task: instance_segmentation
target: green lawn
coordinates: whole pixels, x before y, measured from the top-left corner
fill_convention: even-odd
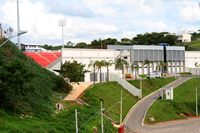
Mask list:
[[[194,42],[190,42],[188,45],[187,49],[190,50],[199,51],[200,49],[200,41],[192,41]]]
[[[144,79],[142,81],[142,89],[143,97],[153,92],[167,84],[175,80],[175,78],[171,78],[171,77],[169,78],[160,78]],[[140,88],[140,80],[129,80],[128,82],[135,86],[135,87]]]
[[[194,116],[195,114],[195,88],[198,87],[199,87],[200,78],[193,78],[178,87],[174,90],[174,100],[170,101],[171,100],[166,100],[158,99],[150,108],[146,116],[145,121],[147,123],[153,123],[149,121],[150,116],[151,117],[155,118],[156,121],[154,122],[160,122],[172,120],[177,119],[181,119],[185,118],[189,116]],[[200,95],[200,93],[198,93],[198,98]],[[200,106],[200,103],[197,105]]]
[[[105,109],[106,115],[108,116],[116,122],[119,122],[119,108],[120,94],[122,89],[124,98],[123,103],[123,118],[132,106],[139,100],[131,95],[126,91],[118,84],[115,82],[109,82],[107,83],[97,84],[86,91],[86,92],[82,98],[85,102],[89,104],[89,106],[78,105],[73,103],[66,103],[66,110],[59,114],[50,116],[49,118],[44,119],[40,119],[35,117],[31,118],[25,118],[21,119],[19,115],[10,114],[1,109],[0,110],[0,132],[4,133],[9,132],[21,133],[26,132],[49,133],[47,132],[56,133],[66,133],[75,132],[75,121],[74,110],[78,108],[79,129],[80,133],[89,133],[93,132],[93,127],[97,127],[100,133],[100,112],[99,114],[100,108],[100,101],[103,100],[103,104]],[[112,126],[111,121],[104,117],[104,125],[105,133],[110,133],[117,132],[117,129]]]

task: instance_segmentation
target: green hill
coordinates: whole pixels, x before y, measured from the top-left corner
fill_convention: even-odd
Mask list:
[[[44,117],[52,113],[54,105],[53,102],[53,97],[56,92],[69,92],[70,87],[62,78],[57,76],[51,72],[41,67],[28,57],[27,57],[20,51],[17,48],[11,41],[0,47],[0,108],[1,108],[7,111],[12,112],[19,114],[32,115]],[[2,43],[0,40],[0,44]]]
[[[200,51],[200,41],[195,41],[188,43],[186,46],[186,50],[195,51]]]
[[[145,120],[146,123],[153,123],[148,119],[152,117],[157,121],[154,122],[160,122],[178,119],[183,119],[188,117],[195,116],[196,106],[196,93],[195,88],[198,87],[198,97],[200,96],[199,89],[199,84],[200,78],[192,78],[176,88],[174,91],[174,99],[172,100],[165,100],[159,99],[155,101],[155,102],[150,108],[147,113]],[[200,104],[198,101],[198,106],[199,108]]]

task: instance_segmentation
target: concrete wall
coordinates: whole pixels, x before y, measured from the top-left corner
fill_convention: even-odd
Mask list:
[[[65,48],[63,49],[62,50],[62,62],[64,63],[66,61],[72,61],[74,60],[85,65],[85,70],[87,70],[92,71],[85,74],[85,82],[89,82],[91,79],[91,72],[92,74],[94,70],[92,66],[90,68],[89,65],[90,64],[95,61],[99,61],[103,60],[108,61],[112,61],[114,63],[117,56],[119,56],[119,52],[114,50],[102,49],[77,49],[69,48]],[[115,66],[114,64],[109,67],[109,72],[111,73],[116,73]],[[102,74],[105,80],[107,70],[106,67],[103,67],[102,70]],[[97,81],[99,81],[99,73],[97,76]],[[96,71],[97,73],[97,70]]]
[[[198,62],[200,65],[200,51],[185,51],[185,63],[187,68],[195,68],[195,64],[194,66],[195,62]]]

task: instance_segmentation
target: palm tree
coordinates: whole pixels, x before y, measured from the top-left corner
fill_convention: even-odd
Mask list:
[[[94,85],[95,83],[96,77],[95,73],[96,75],[95,69],[96,71],[96,66],[95,62],[97,61],[91,61],[89,65],[87,66],[89,67],[93,66],[94,78],[93,76]]]
[[[147,65],[147,73],[149,76],[150,72],[150,63],[151,63],[147,58],[144,62],[144,65]]]
[[[135,75],[135,79],[137,79],[137,74],[139,73],[137,73],[139,69],[139,65],[137,63],[133,63],[131,66],[132,72],[136,71],[134,72],[136,73],[132,75]]]
[[[107,70],[107,79],[105,80],[109,81],[109,65],[110,67],[113,63],[113,61],[112,60],[106,61],[104,59],[104,66],[106,66]]]
[[[127,67],[128,66],[128,62],[126,60],[119,58],[115,61],[115,67],[118,69],[122,70],[122,76],[124,79],[124,66]]]
[[[100,72],[99,76],[100,80],[100,84],[102,81],[102,67],[105,66],[104,61],[102,60],[100,61],[95,61],[95,67],[96,65],[98,69],[97,73],[99,71]]]
[[[194,64],[195,66],[196,74],[197,76],[197,69],[200,65],[199,66],[198,62],[194,62],[196,63]]]
[[[159,65],[157,66],[161,72],[162,77],[164,72],[164,67],[167,66],[167,63],[166,63],[162,61],[161,61]]]

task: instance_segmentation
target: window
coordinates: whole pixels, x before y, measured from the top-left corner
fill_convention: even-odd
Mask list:
[[[124,59],[127,59],[127,56],[125,56]]]

